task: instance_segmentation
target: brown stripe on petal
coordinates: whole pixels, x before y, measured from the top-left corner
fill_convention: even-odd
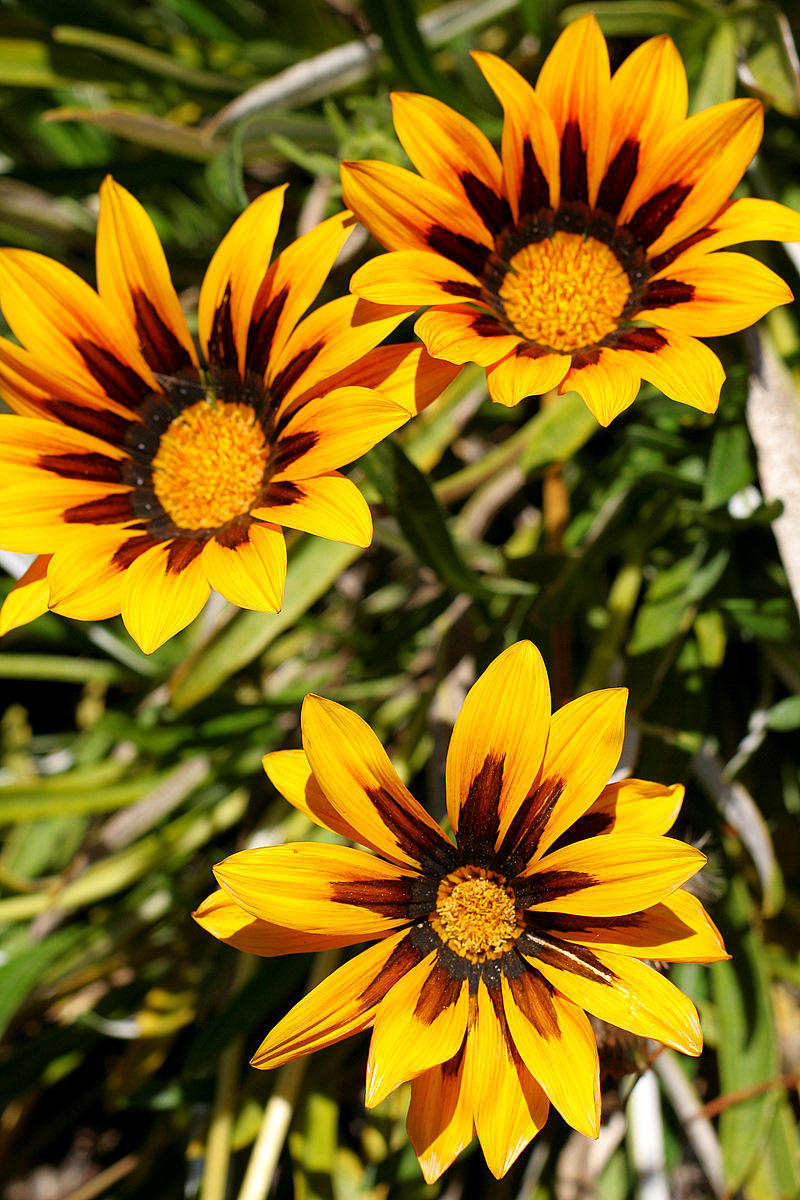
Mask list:
[[[62,423],[70,427],[97,437],[115,445],[121,444],[132,423],[119,415],[86,407],[64,400],[54,398],[44,401],[47,412]]]
[[[457,1003],[461,995],[463,983],[452,978],[447,970],[442,968],[436,959],[423,985],[414,1010],[414,1016],[422,1025],[430,1026],[440,1014]]]
[[[114,494],[102,498],[72,506],[65,510],[63,520],[68,523],[84,523],[100,525],[106,524],[125,523],[134,519],[134,513],[131,504],[129,494]]]
[[[177,538],[170,544],[167,552],[166,569],[168,574],[177,575],[185,570],[201,552],[205,543],[209,539],[198,537],[196,538]]]
[[[289,293],[289,288],[287,284],[272,297],[267,305],[251,322],[248,332],[246,355],[246,369],[261,377],[265,374],[277,324]],[[259,304],[258,297],[254,306],[254,312],[258,311]]]
[[[226,527],[215,532],[214,540],[227,549],[236,550],[249,542],[249,529],[253,522],[246,515],[237,518]]]
[[[646,923],[651,916],[652,909],[621,916],[609,917],[589,917],[582,915],[555,913],[540,914],[546,922],[548,931],[560,933],[584,934],[589,937],[591,931],[633,930]],[[688,935],[693,932],[689,927],[685,926]]]
[[[263,506],[278,507],[289,506],[303,499],[305,494],[301,486],[289,481],[269,482],[259,501],[259,507]]]
[[[508,336],[509,330],[500,323],[495,317],[482,313],[476,314],[472,321],[472,328],[475,333],[481,336],[486,337]]]
[[[691,186],[684,184],[671,184],[654,195],[641,206],[628,223],[627,227],[638,242],[643,245],[648,246],[660,237],[677,213],[683,202],[691,190]]]
[[[498,850],[497,869],[507,876],[516,875],[529,861],[537,849],[542,834],[563,791],[564,783],[560,778],[551,777],[539,782],[528,795],[515,814]]]
[[[638,140],[634,138],[627,138],[622,144],[607,170],[599,191],[596,207],[612,215],[618,214],[636,176],[640,147]]]
[[[473,779],[459,815],[458,846],[462,856],[480,865],[487,865],[494,859],[494,847],[499,827],[499,806],[503,777],[505,756],[489,754]]]
[[[158,544],[157,540],[146,533],[129,539],[121,544],[113,556],[112,564],[122,570],[127,569],[143,553]]]
[[[670,307],[690,301],[693,297],[695,289],[693,285],[677,280],[663,279],[654,281],[647,286],[640,302],[639,310],[648,309]]]
[[[491,251],[488,247],[466,236],[440,226],[433,225],[426,233],[426,240],[431,249],[477,275],[481,274]]]
[[[172,330],[164,321],[149,297],[141,290],[132,291],[136,330],[144,358],[153,369],[164,374],[175,374],[184,369],[193,367],[191,356]]]
[[[209,363],[221,369],[238,370],[238,357],[232,321],[231,302],[231,285],[229,281],[220,302],[214,313],[208,344]]]
[[[597,883],[596,877],[586,872],[567,870],[555,870],[543,872],[528,878],[519,877],[515,882],[514,889],[518,904],[524,908],[539,904],[551,902],[573,894]]]
[[[38,457],[38,466],[63,478],[89,480],[110,483],[119,483],[121,479],[121,462],[99,453],[88,452],[86,453],[43,454]]]
[[[461,281],[453,281],[443,280],[440,284],[443,291],[455,297],[463,298],[477,301],[481,301],[483,297],[482,289],[479,285],[466,283]]]
[[[518,938],[518,948],[525,956],[537,958],[546,964],[601,983],[613,984],[617,978],[613,971],[602,963],[592,951],[582,946],[564,942],[548,933],[543,935],[527,931]]]
[[[84,361],[89,372],[105,392],[111,397],[135,409],[144,397],[150,393],[152,389],[138,374],[135,370],[124,363],[111,352],[87,339],[77,339],[74,344]]]
[[[573,120],[566,123],[562,137],[560,155],[561,195],[562,202],[569,201],[588,203],[588,187],[586,155],[582,144],[580,126]]]
[[[294,384],[299,380],[308,367],[318,355],[324,344],[323,340],[319,340],[300,352],[279,371],[271,382],[269,390],[275,405],[279,405]]]
[[[317,444],[320,434],[315,431],[304,431],[293,434],[282,436],[275,445],[270,466],[274,473],[279,473],[303,456]]]
[[[394,836],[401,849],[428,870],[439,869],[446,872],[455,865],[456,851],[443,834],[438,834],[431,828],[420,823],[404,805],[395,799],[387,789],[379,787],[365,789],[382,823]]]
[[[409,876],[395,880],[375,879],[342,882],[338,881],[330,881],[330,899],[338,903],[365,908],[387,918],[398,919],[407,917],[411,898],[411,890],[413,881]]]
[[[711,236],[717,230],[711,225],[695,232],[661,254],[649,261],[649,268],[652,274],[656,274],[668,267],[681,254],[696,244]]]
[[[519,1010],[535,1029],[538,1034],[548,1040],[560,1040],[561,1036],[556,1009],[552,997],[555,990],[541,974],[529,965],[526,971],[517,977],[507,977],[512,996]]]
[[[519,207],[519,214],[520,218],[530,215],[549,206],[549,187],[545,176],[536,158],[532,143],[526,139],[523,143],[523,166],[520,184]]]
[[[512,215],[507,200],[475,175],[470,172],[465,172],[460,175],[461,182],[470,203],[489,232],[496,235],[512,222]]]
[[[548,852],[573,844],[579,841],[606,833],[614,825],[614,820],[611,814],[604,812],[590,812],[584,814],[549,847]]]
[[[621,330],[613,337],[613,348],[641,351],[648,353],[657,353],[669,344],[667,339],[654,328],[636,328],[635,329]]]
[[[377,1004],[402,977],[422,960],[424,953],[415,947],[409,934],[394,949],[384,965],[374,978],[367,983],[359,998],[367,1008]]]

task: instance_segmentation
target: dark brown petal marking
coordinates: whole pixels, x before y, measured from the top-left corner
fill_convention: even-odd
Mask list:
[[[399,847],[428,870],[439,870],[445,873],[455,866],[456,851],[444,834],[418,822],[414,815],[410,812],[385,789],[377,787],[365,789],[384,825],[396,839]]]
[[[515,814],[498,850],[497,869],[507,876],[513,876],[523,869],[536,851],[542,834],[563,791],[564,784],[560,778],[547,778],[536,784]]]
[[[479,772],[473,779],[459,816],[458,845],[462,858],[482,866],[488,865],[494,858],[494,848],[499,828],[499,805],[505,760],[504,756],[488,754]]]
[[[601,351],[599,347],[594,347],[574,352],[572,358],[572,370],[578,370],[587,366],[594,365],[599,361]]]
[[[561,1040],[561,1036],[556,1009],[552,997],[555,990],[536,969],[528,966],[524,973],[508,979],[509,986],[515,1003],[522,1014],[530,1023],[539,1035],[548,1040]]]
[[[668,344],[667,338],[653,328],[636,328],[632,329],[619,331],[615,336],[613,344],[615,349],[636,350],[654,354],[664,349]]]
[[[596,877],[589,873],[569,870],[552,870],[526,878],[519,877],[515,880],[514,889],[519,905],[526,908],[533,905],[554,901],[573,894],[597,883]]]
[[[561,197],[562,201],[588,203],[588,187],[586,155],[582,144],[580,127],[575,120],[566,123],[562,136],[560,153]]]
[[[451,281],[443,280],[440,285],[443,291],[455,297],[478,301],[482,301],[483,295],[482,288],[476,284],[475,285],[459,281]]]
[[[175,374],[182,370],[193,367],[191,357],[186,349],[163,319],[147,295],[141,291],[133,291],[132,297],[135,313],[136,330],[144,358],[154,370],[167,374]]]
[[[480,275],[491,252],[488,247],[466,236],[440,226],[432,226],[424,237],[431,249],[475,274]]]
[[[372,981],[366,985],[359,998],[366,1009],[379,1002],[402,977],[422,960],[424,954],[414,946],[410,936],[406,936],[395,948],[384,965]]]
[[[612,815],[605,812],[590,812],[583,815],[550,846],[548,853],[582,840],[609,832],[615,823]]]
[[[677,244],[651,260],[649,264],[651,272],[655,274],[661,271],[671,264],[676,258],[686,250],[708,238],[717,231],[712,224],[690,235]]]
[[[395,880],[374,879],[346,882],[330,881],[330,898],[333,902],[364,908],[390,919],[403,919],[407,917],[411,898],[412,878],[405,877]]]
[[[467,198],[489,232],[495,236],[513,221],[511,211],[506,199],[498,194],[488,185],[470,172],[465,172],[459,176]]]
[[[227,549],[236,550],[249,542],[249,529],[253,522],[247,516],[236,518],[230,525],[214,533],[214,539]]]
[[[271,464],[272,471],[278,474],[311,450],[319,440],[319,433],[315,431],[304,431],[298,433],[282,436],[276,444],[273,454]]]
[[[541,209],[548,207],[550,202],[548,184],[543,172],[536,158],[532,143],[526,139],[523,143],[523,161],[522,176],[520,181],[519,212],[520,218],[530,215]]]
[[[629,222],[627,227],[638,242],[643,245],[648,246],[658,239],[664,232],[677,213],[691,189],[691,185],[679,184],[671,184],[654,195],[639,208]]]
[[[617,917],[590,917],[556,913],[540,914],[546,922],[548,932],[579,935],[582,940],[612,941],[615,935],[642,932],[641,945],[651,944],[653,937],[653,921],[657,922],[660,938],[664,942],[691,937],[695,931],[664,905],[658,904],[647,910]]]
[[[97,482],[116,483],[121,482],[121,465],[118,461],[100,453],[89,452],[70,454],[44,454],[39,456],[38,466],[63,478],[92,480]]]
[[[193,538],[177,538],[169,545],[166,562],[166,574],[179,575],[188,567],[201,552],[207,539],[197,537]]]
[[[134,515],[129,494],[115,494],[69,507],[64,513],[64,521],[68,523],[84,523],[100,525],[107,524],[124,523],[134,520]]]
[[[318,340],[295,356],[281,371],[277,373],[270,385],[270,393],[275,405],[280,404],[288,392],[301,377],[322,349],[325,342]]]
[[[413,1015],[423,1025],[431,1025],[440,1014],[457,1003],[462,991],[463,983],[453,979],[447,971],[435,960],[427,978],[423,984]]]
[[[259,312],[259,297],[254,306],[254,316],[248,331],[246,358],[246,369],[261,377],[265,374],[277,324],[289,293],[288,284],[271,298],[263,311]]]
[[[208,355],[210,363],[219,368],[234,371],[238,370],[238,358],[232,320],[231,303],[231,285],[229,281],[219,304],[214,314],[209,338]]]
[[[158,544],[157,540],[147,534],[130,538],[121,545],[115,553],[112,559],[112,564],[122,570],[127,569],[143,553]]]
[[[118,445],[122,443],[132,423],[124,418],[110,412],[97,410],[56,398],[44,402],[47,411],[63,424],[100,438],[112,444]]]
[[[259,500],[259,506],[265,506],[278,507],[289,506],[303,499],[305,493],[299,484],[286,481],[270,482]]]
[[[144,381],[133,368],[124,363],[111,352],[86,339],[77,339],[74,344],[84,361],[89,372],[108,396],[136,409],[143,398],[151,392],[151,386]]]
[[[669,307],[688,302],[693,298],[695,290],[693,285],[677,280],[663,279],[652,282],[646,287],[640,303],[640,310]]]
[[[481,336],[486,337],[508,336],[510,330],[504,326],[495,318],[487,314],[476,314],[472,321],[472,328],[475,333]]]
[[[603,964],[592,951],[584,947],[562,941],[548,933],[541,935],[531,931],[522,934],[518,942],[518,948],[525,956],[537,958],[546,964],[558,969],[571,972],[584,978],[611,985],[617,978],[614,972]],[[526,914],[526,925],[530,914]]]
[[[596,208],[613,215],[618,214],[636,176],[640,147],[638,140],[634,138],[629,138],[624,141],[607,170],[599,191]]]

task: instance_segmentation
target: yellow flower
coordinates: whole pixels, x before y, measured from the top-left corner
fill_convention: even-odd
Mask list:
[[[0,634],[50,609],[70,617],[94,621],[119,614],[141,649],[150,652],[196,617],[213,588],[241,607],[271,612],[281,607],[286,568],[283,526],[366,547],[372,538],[370,511],[354,484],[336,469],[357,458],[436,396],[458,369],[430,359],[419,345],[376,347],[405,314],[346,297],[322,305],[305,318],[355,221],[344,211],[295,241],[269,264],[282,209],[284,187],[263,194],[237,219],[211,261],[199,294],[198,320],[202,365],[180,306],[155,229],[140,204],[109,177],[102,187],[97,242],[98,294],[66,268],[34,252],[0,250],[0,304],[22,347],[0,338],[0,391],[15,415],[0,415],[0,546],[41,555],[12,592],[0,616]]]
[[[501,58],[478,52],[473,57],[504,108],[502,161],[475,125],[439,101],[421,95],[393,95],[396,131],[418,174],[369,160],[342,165],[345,203],[392,253],[367,263],[352,279],[353,292],[376,302],[430,307],[415,327],[431,354],[458,364],[473,361],[486,368],[491,399],[507,406],[554,388],[578,391],[601,424],[607,424],[633,401],[644,378],[672,398],[706,411],[715,411],[724,374],[718,358],[697,338],[739,331],[791,297],[790,289],[758,260],[718,248],[756,239],[800,240],[800,215],[778,204],[756,199],[728,200],[762,139],[762,107],[755,99],[736,99],[687,118],[687,84],[682,61],[669,37],[655,37],[637,48],[611,77],[606,42],[592,15],[569,24],[545,62],[535,89]]]
[[[269,777],[289,801],[320,825],[375,852],[317,842],[248,850],[231,856],[214,870],[221,886],[194,916],[213,935],[241,950],[266,956],[374,941],[298,1003],[269,1034],[252,1059],[255,1066],[269,1069],[372,1026],[365,1101],[374,1106],[403,1081],[412,1080],[408,1131],[427,1181],[436,1180],[477,1131],[489,1168],[500,1178],[545,1122],[551,1102],[578,1131],[596,1137],[599,1125],[598,1055],[588,1013],[696,1056],[703,1045],[695,1007],[665,977],[639,960],[710,961],[727,957],[721,938],[697,898],[679,887],[705,863],[704,854],[665,835],[681,806],[683,789],[636,780],[607,784],[621,754],[626,690],[611,689],[582,696],[551,715],[548,679],[541,657],[531,642],[519,642],[497,657],[469,692],[454,728],[446,763],[447,808],[455,845],[406,789],[374,734],[359,717],[336,703],[310,694],[302,707],[303,751],[272,752],[263,760]]]

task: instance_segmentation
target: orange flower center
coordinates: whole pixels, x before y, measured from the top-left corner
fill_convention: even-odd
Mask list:
[[[249,511],[261,491],[269,449],[262,428],[250,404],[201,400],[184,410],[165,430],[152,463],[153,486],[157,499],[176,526],[185,529],[216,528]]]
[[[558,231],[552,237],[527,245],[513,256],[499,292],[507,318],[520,335],[542,347],[561,352],[569,352],[595,345],[618,327],[620,317],[631,292],[628,276],[613,251],[605,243],[581,234]]]
[[[445,877],[439,886],[435,911],[431,919],[434,928],[445,943],[458,954],[474,962],[499,958],[522,932],[516,918],[516,904],[514,895],[501,876],[482,868],[462,867]]]

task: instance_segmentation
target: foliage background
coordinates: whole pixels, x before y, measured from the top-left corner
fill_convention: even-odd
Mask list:
[[[535,398],[508,412],[488,403],[481,371],[465,370],[443,399],[355,469],[376,510],[376,538],[369,552],[299,536],[292,547],[285,608],[278,617],[239,612],[220,602],[149,659],[137,651],[117,620],[100,626],[46,616],[3,643],[0,895],[0,1185],[7,1200],[163,1197],[324,1200],[481,1196],[566,1200],[721,1196],[789,1200],[800,1192],[797,1135],[800,1041],[799,637],[797,598],[800,518],[773,525],[781,510],[772,459],[753,447],[772,428],[765,397],[789,423],[779,453],[800,455],[797,312],[782,309],[753,333],[715,343],[729,373],[718,415],[709,418],[647,392],[605,432],[573,395],[542,411]],[[300,699],[312,689],[353,706],[372,723],[414,789],[440,815],[446,738],[467,686],[502,646],[525,635],[542,647],[560,700],[592,688],[625,682],[632,689],[625,767],[645,777],[688,785],[678,834],[703,846],[712,859],[701,886],[733,956],[731,963],[673,968],[673,979],[699,1002],[707,1046],[696,1063],[663,1052],[643,1085],[632,1087],[652,1048],[610,1035],[602,1139],[595,1145],[568,1130],[556,1115],[502,1183],[492,1180],[474,1147],[428,1190],[405,1138],[403,1089],[370,1114],[361,1106],[366,1038],[353,1039],[274,1075],[252,1071],[246,1062],[268,1027],[307,986],[310,959],[250,960],[211,940],[187,916],[213,885],[210,865],[242,846],[317,835],[273,793],[259,768],[263,752],[297,744]],[[110,6],[94,0],[6,2],[0,10],[0,238],[56,257],[92,280],[97,188],[107,171],[140,197],[153,215],[189,311],[214,246],[250,196],[290,179],[284,242],[339,206],[339,158],[404,158],[390,128],[390,88],[437,93],[498,137],[500,114],[467,54],[475,45],[499,52],[532,78],[564,21],[592,7],[618,61],[644,36],[668,31],[686,58],[695,110],[738,94],[760,94],[768,108],[764,146],[740,190],[800,206],[796,6],[740,0],[617,0],[565,7],[559,0],[481,0],[414,7],[410,0],[154,0]],[[363,237],[328,287],[342,292],[354,267],[377,249]],[[798,259],[759,245],[761,254],[798,290]],[[3,566],[19,574],[22,556],[2,555]]]

